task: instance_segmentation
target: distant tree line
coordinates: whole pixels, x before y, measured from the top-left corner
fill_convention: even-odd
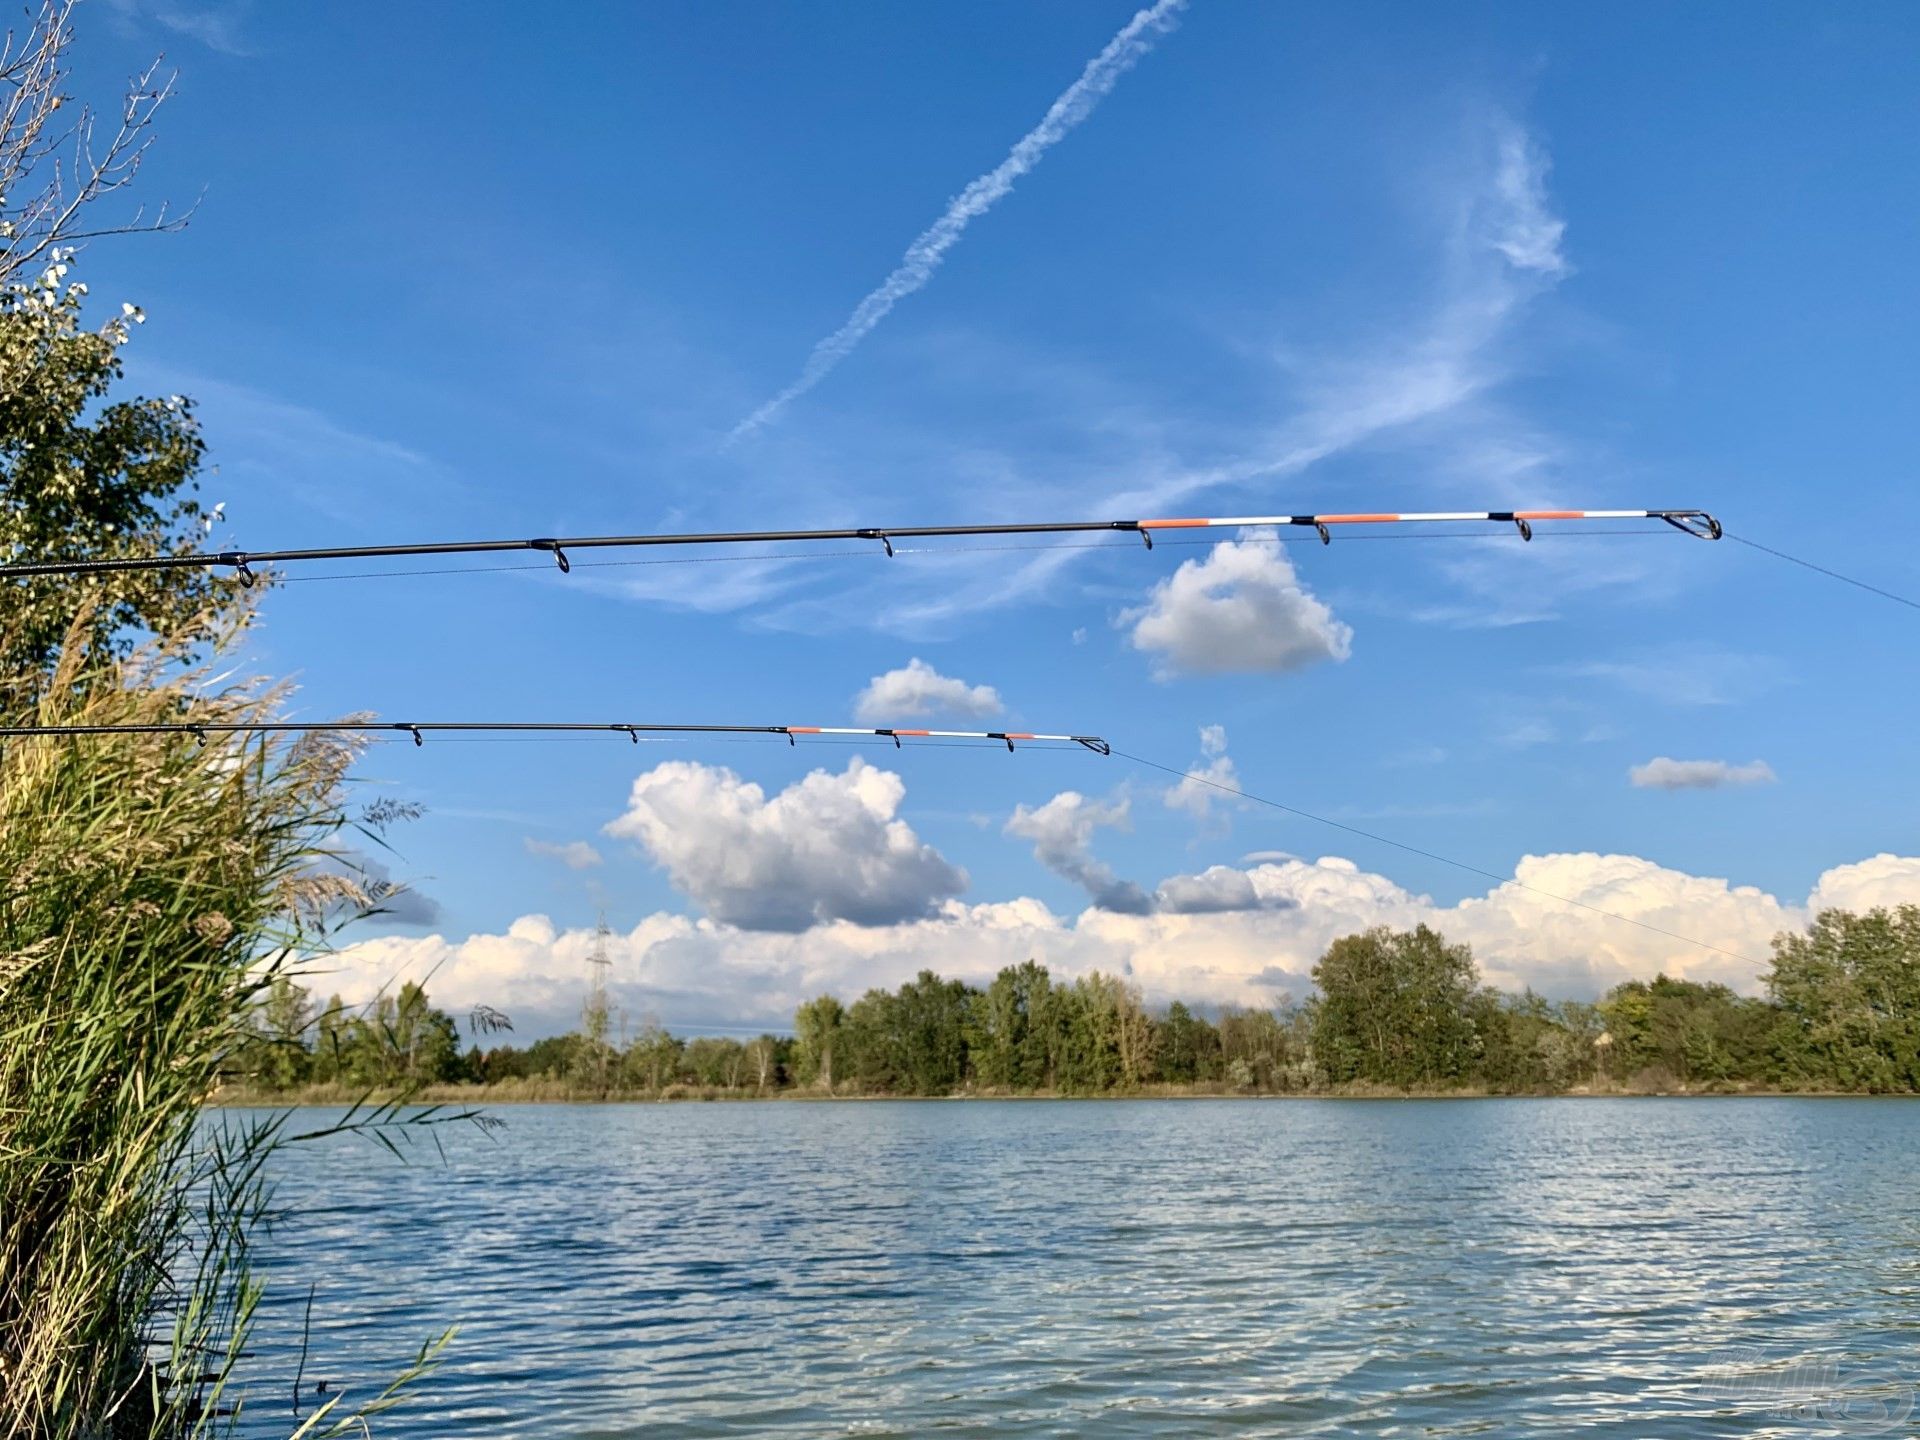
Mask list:
[[[350,1015],[336,998],[316,1011],[304,991],[282,979],[264,997],[235,1077],[274,1091],[312,1083],[374,1088],[458,1083],[559,1087],[572,1094],[799,1093],[914,1096],[1051,1093],[1089,1096],[1185,1088],[1222,1093],[1448,1092],[1557,1093],[1583,1088],[1647,1090],[1760,1088],[1920,1093],[1920,905],[1892,911],[1823,912],[1806,932],[1777,936],[1763,996],[1742,997],[1723,985],[1664,977],[1617,985],[1595,1004],[1503,992],[1482,982],[1469,949],[1424,926],[1402,933],[1380,927],[1336,940],[1313,968],[1314,996],[1261,1009],[1226,1005],[1208,1014],[1181,1002],[1150,1009],[1134,982],[1098,973],[1063,981],[1034,961],[1003,969],[984,989],[926,971],[894,990],[872,989],[850,1004],[825,994],[798,1007],[791,1036],[678,1038],[652,1022],[616,1039],[609,1014],[591,1001],[580,1031],[531,1043],[460,1046],[458,1026],[414,984]],[[484,1010],[471,1021],[477,1035],[504,1026],[503,1018]]]

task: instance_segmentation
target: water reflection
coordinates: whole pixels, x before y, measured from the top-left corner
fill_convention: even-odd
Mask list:
[[[447,1160],[400,1167],[367,1145],[335,1145],[285,1172],[281,1197],[297,1212],[266,1250],[278,1294],[257,1348],[290,1379],[307,1281],[318,1280],[310,1374],[349,1384],[394,1372],[438,1325],[462,1325],[451,1359],[416,1403],[385,1420],[391,1436],[919,1435],[941,1426],[976,1435],[1404,1434],[1554,1436],[1576,1428],[1671,1436],[1867,1433],[1874,1406],[1920,1378],[1920,1232],[1911,1178],[1920,1105],[1874,1100],[1570,1101],[768,1104],[508,1108],[504,1133],[447,1136]],[[286,1433],[285,1386],[263,1396],[247,1434]],[[1829,1372],[1840,1399],[1804,1393]]]

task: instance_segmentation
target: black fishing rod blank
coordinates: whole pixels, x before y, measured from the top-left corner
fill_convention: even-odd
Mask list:
[[[899,727],[756,726],[640,723],[398,721],[340,721],[308,722],[187,721],[140,724],[96,724],[0,727],[0,739],[132,735],[191,735],[203,740],[216,734],[332,732],[410,735],[416,745],[424,745],[427,734],[450,732],[520,732],[624,735],[637,745],[642,734],[784,736],[792,746],[803,736],[841,736],[891,739],[899,749],[907,738],[951,739],[1002,742],[1012,752],[1016,741],[1075,744],[1101,755],[1110,754],[1110,744],[1099,736],[1026,732],[971,732]]]
[[[231,568],[245,585],[256,579],[255,567],[318,560],[353,560],[486,554],[527,551],[551,554],[560,572],[570,572],[569,550],[865,540],[878,543],[892,557],[895,540],[1111,532],[1137,534],[1150,549],[1154,531],[1201,528],[1312,527],[1329,544],[1334,527],[1382,523],[1493,522],[1514,524],[1524,539],[1532,539],[1534,522],[1656,518],[1695,538],[1720,539],[1721,524],[1703,509],[1659,510],[1544,510],[1465,512],[1356,513],[910,526],[526,538],[338,547],[312,547],[258,551],[239,550],[121,558],[79,558],[24,562],[0,566],[0,579],[202,568]]]

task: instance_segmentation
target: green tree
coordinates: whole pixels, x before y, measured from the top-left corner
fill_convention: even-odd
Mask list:
[[[777,1037],[764,1033],[743,1046],[745,1061],[757,1093],[763,1094],[777,1086],[780,1076],[781,1043]]]
[[[345,1054],[348,1038],[349,1015],[340,996],[333,995],[313,1022],[314,1034],[310,1064],[310,1078],[321,1083],[337,1082],[345,1078]]]
[[[1489,987],[1476,991],[1468,1004],[1478,1049],[1477,1077],[1490,1089],[1504,1093],[1560,1092],[1591,1077],[1595,1058],[1594,1042],[1601,1031],[1595,1007],[1572,1002],[1557,1005],[1528,990],[1517,996],[1507,995]]]
[[[1158,1063],[1161,1078],[1171,1083],[1193,1083],[1218,1078],[1221,1068],[1221,1043],[1217,1029],[1202,1017],[1196,1017],[1184,1003],[1177,1001],[1170,1004],[1158,1027],[1159,1044]]]
[[[314,1070],[309,1047],[313,1022],[311,995],[286,975],[276,976],[256,999],[240,1068],[247,1079],[271,1089],[290,1089],[306,1081]]]
[[[393,1041],[399,1064],[399,1079],[412,1084],[441,1083],[458,1079],[462,1062],[457,1025],[450,1016],[430,1004],[425,988],[414,982],[404,983],[394,1008]]]
[[[1047,968],[1030,959],[1017,966],[1004,967],[984,991],[977,993],[971,1003],[967,1031],[970,1063],[977,1082],[994,1089],[1026,1091],[1052,1084],[1048,1028],[1052,984]]]
[[[1335,941],[1312,971],[1320,993],[1310,1008],[1312,1041],[1318,1061],[1335,1083],[1359,1080],[1402,1087],[1449,1085],[1469,1076],[1476,1060],[1476,1039],[1469,1006],[1477,986],[1471,952],[1465,945],[1449,945],[1439,933],[1424,925],[1411,932],[1394,932],[1383,926]]]
[[[690,1040],[686,1052],[686,1062],[698,1083],[715,1088],[738,1089],[746,1083],[751,1072],[746,1049],[740,1042],[731,1038],[706,1036]]]
[[[534,1042],[525,1053],[525,1072],[528,1076],[564,1080],[577,1073],[583,1038],[576,1034],[544,1037]]]
[[[677,1078],[685,1048],[683,1043],[665,1030],[653,1015],[644,1019],[639,1033],[623,1058],[622,1071],[627,1083],[640,1085],[651,1092],[657,1093]]]
[[[848,1008],[840,1039],[841,1068],[859,1090],[871,1093],[897,1092],[906,1089],[906,1072],[900,1044],[896,997],[889,991],[873,987]]]
[[[193,551],[206,537],[206,517],[195,496],[204,446],[191,402],[181,396],[114,398],[112,392],[123,377],[122,350],[141,314],[131,307],[91,329],[81,315],[86,286],[67,280],[68,264],[64,253],[36,281],[0,287],[0,561],[15,563],[84,557],[142,558]],[[234,581],[191,567],[89,576],[23,577],[0,582],[0,675],[17,706],[38,696],[70,627],[79,616],[91,643],[124,649],[138,633],[164,636],[177,647],[209,638],[237,607],[241,592]]]
[[[1910,1092],[1920,1088],[1920,906],[1904,905],[1892,911],[1878,907],[1863,914],[1834,910],[1819,913],[1805,934],[1782,934],[1773,941],[1773,964],[1764,981],[1782,1016],[1774,1034],[1774,1049],[1783,1073],[1796,1083],[1846,1089]]]
[[[1771,1076],[1776,1017],[1765,1001],[1738,996],[1725,985],[1690,981],[1659,975],[1649,982],[1633,981],[1614,987],[1596,1008],[1606,1027],[1608,1073],[1644,1088],[1764,1080]]]
[[[803,1085],[817,1085],[830,1093],[834,1088],[834,1057],[846,1016],[845,1008],[838,999],[830,995],[823,995],[801,1005],[795,1013],[795,1055],[796,1079]]]
[[[970,992],[961,980],[943,980],[931,970],[922,970],[914,980],[901,987],[893,1009],[897,1049],[905,1082],[912,1094],[944,1095],[959,1087],[968,1073],[966,1031],[970,1008]]]
[[[1282,1090],[1294,1087],[1296,1057],[1296,1042],[1287,1012],[1267,1009],[1246,1009],[1230,1005],[1222,1009],[1217,1026],[1222,1062],[1240,1088]]]

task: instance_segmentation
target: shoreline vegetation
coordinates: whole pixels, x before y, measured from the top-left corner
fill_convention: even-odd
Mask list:
[[[1365,1087],[1289,1092],[1235,1090],[1222,1086],[1156,1086],[1096,1093],[1057,1091],[960,1091],[942,1095],[831,1092],[790,1088],[762,1092],[676,1085],[655,1093],[643,1090],[585,1091],[565,1084],[533,1085],[516,1082],[466,1083],[373,1093],[374,1101],[400,1104],[481,1106],[690,1104],[709,1103],[819,1103],[823,1104],[1012,1102],[1251,1101],[1420,1101],[1441,1100],[1848,1099],[1914,1099],[1917,1093],[1773,1088],[1699,1088],[1645,1089],[1585,1086],[1562,1091],[1499,1092],[1475,1088],[1404,1090]],[[207,1101],[209,1107],[228,1109],[344,1108],[368,1101],[369,1093],[335,1084],[284,1091],[251,1090],[243,1086],[224,1088]]]
[[[331,737],[164,733],[179,723],[249,726],[285,719],[286,687],[234,678],[227,669],[259,591],[195,565],[9,577],[0,587],[0,725],[106,727],[87,738],[10,738],[0,746],[0,1440],[205,1440],[262,1429],[253,1418],[271,1406],[291,1440],[360,1436],[434,1367],[451,1331],[423,1339],[415,1359],[387,1377],[340,1373],[325,1335],[289,1363],[249,1341],[267,1282],[249,1256],[273,1206],[271,1166],[302,1141],[351,1131],[395,1148],[436,1124],[472,1117],[379,1103],[299,1132],[282,1115],[202,1117],[247,1036],[256,996],[323,946],[339,919],[379,905],[383,883],[353,862],[403,807],[352,808],[354,746]],[[197,553],[222,517],[196,497],[207,450],[191,398],[128,393],[123,353],[146,316],[130,299],[89,300],[74,246],[120,234],[177,230],[185,218],[141,208],[114,219],[174,84],[158,62],[98,109],[75,93],[73,0],[40,0],[8,23],[0,57],[0,525],[0,558],[141,561]]]
[[[825,994],[798,1007],[791,1035],[677,1037],[649,1019],[631,1036],[602,991],[590,991],[579,1030],[520,1046],[497,1042],[508,1018],[483,1005],[467,1021],[474,1040],[462,1051],[459,1025],[412,982],[355,1012],[334,997],[323,1005],[284,974],[263,990],[214,1103],[231,1107],[348,1104],[393,1097],[465,1104],[751,1099],[1044,1098],[1905,1095],[1920,1093],[1920,905],[1889,910],[1822,912],[1805,931],[1777,935],[1763,996],[1740,996],[1724,985],[1666,977],[1620,983],[1593,1004],[1509,993],[1484,984],[1469,949],[1424,926],[1403,933],[1379,928],[1335,940],[1311,971],[1316,992],[1306,1002],[1202,1011],[1178,1001],[1150,1009],[1135,983],[1099,972],[1064,981],[1033,960],[1005,968],[983,988],[925,971],[895,990],[871,989],[850,1005]]]

